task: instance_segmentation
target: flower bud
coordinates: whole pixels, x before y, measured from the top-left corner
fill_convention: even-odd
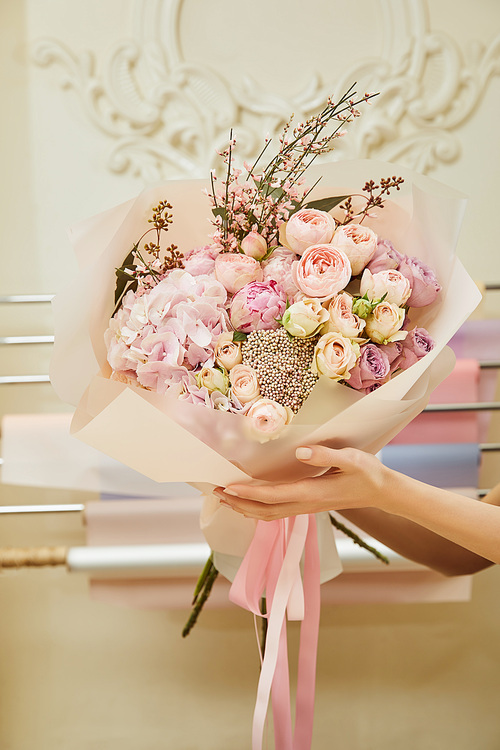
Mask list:
[[[263,236],[256,231],[252,231],[241,241],[241,248],[244,254],[257,260],[261,260],[266,255],[268,248],[267,243]]]

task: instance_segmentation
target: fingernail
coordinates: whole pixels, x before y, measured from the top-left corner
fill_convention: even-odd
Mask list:
[[[235,491],[229,488],[225,488],[224,492],[229,495],[234,496],[238,496],[238,493]]]
[[[301,447],[296,449],[296,458],[299,459],[307,459],[311,458],[312,454],[312,450],[310,448],[302,447]]]

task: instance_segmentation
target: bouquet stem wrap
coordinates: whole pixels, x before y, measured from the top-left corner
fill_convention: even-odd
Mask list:
[[[259,521],[252,541],[231,587],[230,598],[233,602],[262,617],[260,606],[262,595],[266,594],[268,624],[266,646],[258,688],[253,724],[252,750],[260,750],[271,689],[276,750],[306,750],[311,746],[313,723],[316,662],[320,612],[320,562],[315,515],[302,515],[293,518],[270,522]],[[287,647],[286,615],[291,620],[302,620],[300,639],[295,731],[292,738]],[[302,557],[304,562],[303,582],[300,567]]]

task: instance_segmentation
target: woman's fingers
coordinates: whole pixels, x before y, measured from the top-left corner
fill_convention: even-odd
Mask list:
[[[299,447],[296,451],[296,458],[306,464],[321,467],[335,467],[342,470],[352,467],[355,460],[355,456],[357,452],[349,448],[333,449],[320,445]]]

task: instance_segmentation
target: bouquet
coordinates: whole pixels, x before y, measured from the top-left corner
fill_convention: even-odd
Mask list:
[[[372,162],[312,165],[317,156],[327,153],[369,95],[355,101],[351,89],[336,104],[330,99],[320,114],[297,126],[286,125],[276,154],[261,168],[268,141],[254,164],[235,165],[235,139],[220,154],[225,167],[222,178],[213,173],[208,181],[178,181],[147,190],[136,199],[73,229],[73,237],[82,268],[75,282],[55,298],[56,341],[51,378],[61,397],[77,405],[71,431],[80,438],[159,482],[188,481],[206,494],[201,523],[214,554],[201,581],[206,596],[218,570],[233,581],[231,599],[267,619],[267,638],[253,727],[253,748],[260,748],[268,699],[272,688],[276,747],[291,748],[290,705],[286,692],[286,618],[302,620],[295,740],[305,750],[311,743],[316,648],[319,622],[319,585],[341,571],[328,514],[317,514],[267,523],[246,519],[220,504],[210,490],[236,481],[289,481],[312,475],[315,470],[295,461],[295,448],[307,441],[339,447],[350,445],[375,453],[424,408],[433,388],[452,370],[453,358],[445,344],[480,300],[479,292],[453,254],[464,204],[460,196],[426,178]],[[207,242],[207,219],[211,213],[212,229]]]

